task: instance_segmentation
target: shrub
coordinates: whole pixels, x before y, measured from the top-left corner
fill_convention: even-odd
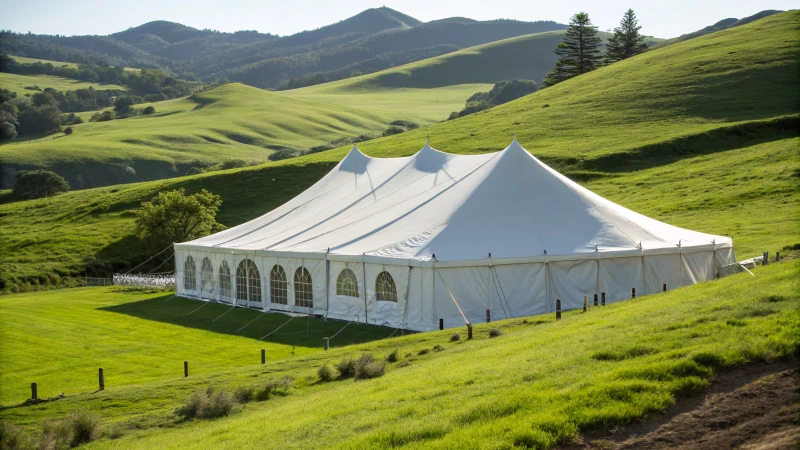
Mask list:
[[[352,357],[346,356],[337,364],[337,369],[339,373],[339,378],[346,378],[355,375],[356,361]]]
[[[296,150],[290,149],[284,149],[277,150],[269,155],[268,158],[271,161],[276,161],[293,158],[298,156],[300,152]]]
[[[457,332],[455,332],[451,334],[450,339],[451,342],[455,342],[460,340],[461,338],[461,334]]]
[[[382,136],[387,136],[399,134],[405,132],[406,130],[405,128],[392,125],[387,128],[382,134]]]
[[[70,448],[72,440],[70,427],[66,420],[47,420],[42,425],[40,446],[39,447],[43,449],[61,449]]]
[[[5,421],[0,421],[0,448],[5,449],[14,450],[33,447],[29,441],[23,433],[21,428],[4,422]]]
[[[223,162],[220,166],[221,170],[225,170],[229,169],[246,167],[247,166],[247,162],[241,159],[234,159],[236,160],[231,160]]]
[[[489,330],[489,337],[492,338],[498,337],[502,335],[502,331],[501,330],[496,328],[493,328]]]
[[[20,171],[17,173],[13,189],[13,196],[22,199],[34,199],[54,196],[69,191],[69,186],[65,179],[53,172],[45,170],[34,170],[32,171]]]
[[[204,173],[204,171],[202,168],[196,167],[191,167],[186,173],[187,176],[192,175],[194,175]]]
[[[275,395],[288,395],[288,390],[292,387],[293,383],[292,379],[288,377],[283,377],[276,380],[270,380],[265,383],[260,391],[255,396],[256,399],[260,401],[265,401]]]
[[[373,355],[369,353],[365,353],[360,357],[356,363],[354,374],[354,378],[357,380],[375,378],[384,375],[385,367],[385,362],[376,362]]]
[[[323,382],[327,382],[332,381],[337,378],[338,374],[333,366],[329,363],[325,363],[319,368],[317,372],[319,379]]]
[[[413,122],[406,120],[397,120],[390,122],[389,126],[390,125],[406,128],[404,129],[408,130],[412,130],[420,127],[419,126],[419,125]]]
[[[444,350],[446,349],[442,346],[438,344],[433,347],[433,349],[434,351],[439,352]]]
[[[398,349],[394,349],[387,357],[387,361],[390,362],[397,362],[399,359],[399,351]]]
[[[93,441],[99,436],[99,421],[97,417],[90,413],[83,411],[77,411],[67,418],[67,423],[71,432],[71,446],[73,447]]]
[[[147,106],[147,107],[143,109],[142,113],[146,115],[154,114],[156,111],[156,109],[152,106]]]
[[[425,355],[429,353],[429,350],[427,349],[421,349],[418,353],[418,355]]]
[[[226,416],[231,413],[236,403],[235,398],[225,391],[214,392],[212,388],[209,388],[205,391],[198,391],[188,398],[184,405],[178,409],[177,413],[186,419],[196,418],[201,419],[208,419]]]
[[[83,119],[79,116],[75,115],[75,113],[71,113],[64,115],[62,118],[62,124],[64,125],[68,125],[79,124],[84,123]]]
[[[110,121],[115,119],[117,114],[112,110],[104,110],[106,111],[98,112],[94,113],[90,118],[90,122],[95,122]]]
[[[74,132],[73,131],[72,127],[68,127],[63,130],[63,131],[65,135],[70,135]]]
[[[247,403],[253,400],[255,392],[255,388],[252,386],[240,386],[235,390],[233,395],[236,401],[240,403]]]

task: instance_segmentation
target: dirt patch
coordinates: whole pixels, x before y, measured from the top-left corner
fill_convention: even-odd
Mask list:
[[[714,383],[706,395],[679,401],[663,415],[648,418],[642,421],[612,432],[588,434],[581,441],[568,447],[572,449],[592,449],[615,450],[680,448],[703,449],[735,448],[769,450],[800,448],[800,375],[796,363],[749,367],[726,373],[715,378]]]

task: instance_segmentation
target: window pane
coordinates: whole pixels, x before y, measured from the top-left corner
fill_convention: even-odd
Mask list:
[[[312,280],[310,274],[304,267],[299,267],[296,272],[294,279],[295,301],[295,306],[299,307],[312,308],[313,306],[313,299]]]
[[[377,301],[388,301],[397,302],[397,296],[395,284],[391,275],[387,272],[383,270],[376,279],[376,286],[375,288]]]
[[[353,271],[347,268],[344,268],[339,275],[337,279],[336,290],[337,295],[353,297],[359,297],[357,279]]]
[[[276,304],[287,305],[288,303],[288,298],[287,291],[288,289],[286,275],[284,269],[279,265],[275,265],[270,273],[270,294],[271,302]]]

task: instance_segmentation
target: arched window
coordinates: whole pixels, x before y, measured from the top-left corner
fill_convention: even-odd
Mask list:
[[[312,280],[309,272],[302,266],[295,272],[294,278],[295,306],[300,307],[313,308],[313,299]]]
[[[252,302],[261,302],[261,298],[260,275],[254,261],[246,259],[241,262],[237,268],[236,277],[237,286],[236,293],[237,300],[248,300]]]
[[[220,293],[221,297],[227,299],[231,299],[231,276],[229,267],[227,261],[223,260],[220,266],[219,273],[219,279]]]
[[[188,256],[185,262],[184,269],[184,290],[192,291],[196,290],[197,286],[196,273],[196,267],[192,256]]]
[[[337,279],[336,290],[337,295],[353,297],[359,297],[358,286],[357,279],[353,271],[348,268],[341,271]]]
[[[377,276],[375,285],[376,299],[378,301],[385,301],[398,302],[395,283],[391,275],[387,271],[383,271]]]
[[[287,278],[284,269],[279,265],[275,265],[270,272],[270,295],[272,303],[286,305],[288,304],[288,296],[287,292],[288,288],[287,283]]]
[[[206,293],[210,294],[214,293],[214,287],[213,267],[211,262],[209,258],[205,257],[202,262],[201,266],[201,270],[200,287],[202,293]]]

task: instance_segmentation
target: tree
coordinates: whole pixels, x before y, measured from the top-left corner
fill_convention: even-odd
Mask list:
[[[5,88],[0,88],[0,103],[3,103],[17,97],[17,93]]]
[[[17,136],[17,132],[15,126],[8,122],[2,121],[4,122],[0,122],[0,140],[12,139]]]
[[[581,74],[589,72],[598,68],[601,62],[600,49],[601,39],[596,35],[597,27],[593,26],[587,13],[581,12],[572,17],[570,23],[563,40],[554,51],[559,57],[553,70],[544,78],[543,86],[551,86]]]
[[[41,106],[36,106],[28,108],[21,112],[18,118],[20,134],[45,134],[61,130],[62,118],[62,114],[60,110],[52,104],[44,104]],[[51,98],[48,94],[44,94]]]
[[[216,215],[222,202],[221,197],[204,190],[192,195],[185,195],[184,189],[166,192],[161,192],[149,202],[142,203],[142,209],[136,211],[135,233],[141,239],[147,241],[147,245],[152,249],[160,249],[172,243],[183,242],[199,238],[226,228],[216,221]]]
[[[65,179],[53,172],[45,170],[34,170],[32,171],[21,171],[17,173],[13,189],[12,195],[17,198],[22,199],[32,199],[50,197],[65,192],[69,191],[69,186]]]
[[[73,131],[72,127],[66,127],[68,128],[64,129],[64,133],[65,135],[69,135],[73,133]]]
[[[647,45],[644,41],[644,36],[640,35],[639,31],[642,27],[638,25],[638,21],[632,9],[628,9],[625,13],[620,23],[620,26],[614,29],[614,35],[608,41],[607,45],[606,58],[608,62],[616,62],[646,51]]]
[[[118,113],[124,114],[128,112],[135,103],[134,97],[129,96],[122,96],[117,98],[114,104],[114,110]]]
[[[148,107],[144,108],[143,113],[144,114],[146,115],[153,114],[156,112],[155,108],[152,106],[146,106]]]

